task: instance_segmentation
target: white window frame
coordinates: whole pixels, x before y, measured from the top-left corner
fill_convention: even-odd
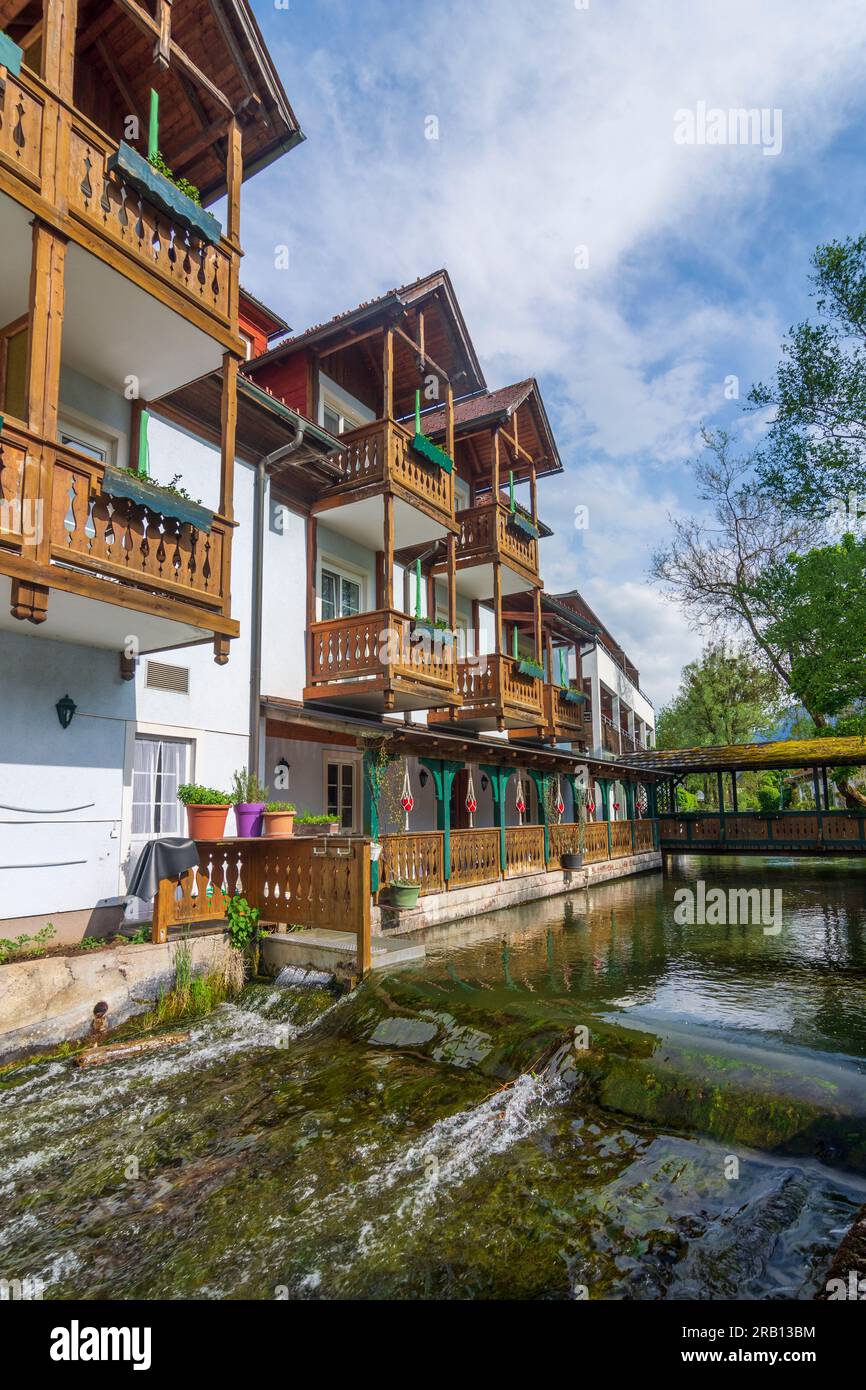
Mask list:
[[[359,612],[362,614],[368,611],[367,598],[367,586],[368,576],[362,571],[341,560],[334,559],[328,555],[320,553],[317,560],[316,587],[316,621],[323,621],[323,570],[335,574],[340,578],[359,586]]]
[[[94,448],[106,450],[106,463],[114,465],[127,458],[128,447],[127,434],[93,417],[67,407],[61,402],[58,415],[57,434],[59,443],[64,433],[76,436],[84,443]],[[63,446],[79,453],[72,442]]]
[[[373,422],[376,418],[375,414],[349,393],[340,387],[323,373],[319,374],[318,423],[322,428],[326,428],[324,421],[325,409],[331,411],[339,420],[339,435]]]
[[[353,819],[351,827],[345,828],[341,826],[341,832],[345,834],[358,834],[361,809],[360,802],[361,797],[360,756],[345,752],[335,752],[327,748],[323,752],[323,802],[323,813],[328,814],[328,765],[335,765],[339,768],[347,766],[352,768],[353,788]]]
[[[130,763],[130,844],[136,846],[143,845],[151,840],[162,837],[168,833],[163,829],[145,832],[132,833],[132,817],[134,813],[134,782],[135,748],[138,743],[145,741],[183,745],[186,750],[185,765],[179,786],[191,780],[191,767],[195,753],[194,741],[182,734],[155,733],[138,729],[134,733],[132,741],[132,757]],[[181,808],[179,812],[177,830],[171,833],[184,835],[184,816]]]

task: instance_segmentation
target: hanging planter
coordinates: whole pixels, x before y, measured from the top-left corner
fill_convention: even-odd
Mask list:
[[[453,645],[456,640],[457,634],[444,623],[426,618],[413,618],[411,630],[428,634],[433,642],[440,641],[445,645]]]
[[[565,810],[565,805],[561,790],[561,785],[559,776],[557,776],[556,787],[556,794],[555,809],[560,821]]]
[[[529,518],[525,516],[519,511],[514,511],[509,518],[509,525],[528,538],[537,540],[540,535],[540,531]]]
[[[543,668],[537,662],[527,659],[518,661],[518,672],[523,675],[537,679],[543,680],[545,673]]]
[[[180,496],[174,492],[125,469],[106,463],[102,483],[102,490],[110,496],[127,499],[144,506],[159,515],[185,523],[204,533],[210,533],[215,513],[200,504]]]
[[[395,880],[388,886],[387,893],[389,905],[395,908],[404,910],[416,908],[420,892],[420,885],[403,881]]]
[[[416,391],[416,409],[415,432],[411,444],[413,451],[429,462],[433,464],[449,474],[453,472],[453,461],[446,451],[435,444],[421,431],[420,396],[420,391]]]
[[[212,245],[219,245],[223,230],[218,219],[201,207],[132,147],[122,141],[116,153],[110,156],[107,162],[108,170],[117,172],[163,213]]]
[[[562,697],[567,703],[574,704],[584,703],[587,697],[584,693],[570,687],[562,690]]]
[[[477,798],[475,792],[471,767],[470,767],[465,804],[466,809],[469,814],[470,828],[474,828],[474,815],[477,810]]]
[[[516,808],[520,816],[522,825],[522,819],[526,809],[526,802],[522,779],[522,774],[518,771],[518,778],[515,795],[515,799]]]
[[[403,788],[401,796],[401,805],[405,813],[405,831],[409,832],[409,817],[414,805],[414,798],[411,790],[411,786],[409,777],[408,762],[405,769]]]

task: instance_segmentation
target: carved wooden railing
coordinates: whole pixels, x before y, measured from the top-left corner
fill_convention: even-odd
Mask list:
[[[6,72],[5,91],[0,92],[0,162],[37,191],[41,188],[44,116],[46,103],[46,94],[40,81],[24,68],[17,78]]]
[[[216,246],[184,228],[146,200],[118,171],[109,171],[106,164],[117,148],[96,126],[77,114],[71,131],[68,197],[71,214],[176,290],[198,304],[227,327],[230,323],[230,287],[233,251],[226,241]]]
[[[537,540],[521,533],[513,525],[509,508],[502,503],[490,501],[486,504],[458,511],[456,517],[460,527],[457,540],[457,559],[465,564],[472,562],[485,563],[497,559],[512,561],[534,576],[539,573]]]
[[[500,837],[498,829],[481,828],[455,831],[451,835],[451,870],[450,887],[458,887],[495,882],[500,877]]]
[[[584,863],[590,863],[609,859],[608,834],[607,822],[589,822],[585,828],[585,838]]]
[[[44,568],[33,578],[46,583],[45,565],[62,566],[66,588],[71,572],[141,590],[211,611],[228,613],[230,590],[223,555],[232,526],[216,514],[209,533],[171,515],[171,498],[167,495],[164,512],[127,499],[110,496],[104,489],[105,466],[70,448],[43,440],[6,418],[0,433],[0,569],[4,549],[24,554]],[[47,495],[28,495],[25,486],[25,459],[42,456],[49,466],[30,477],[47,479]]]
[[[617,858],[629,855],[633,853],[632,838],[632,826],[630,821],[613,821],[610,826],[611,858]]]
[[[544,830],[540,825],[506,828],[505,863],[505,877],[511,877],[543,872],[545,868],[544,847]]]
[[[170,516],[170,497],[163,513],[128,499],[112,497],[102,490],[103,466],[58,446],[53,470],[50,518],[51,559],[115,581],[216,609],[223,609],[223,550],[229,525],[216,517],[209,533]]]
[[[793,849],[825,851],[830,847],[843,852],[853,849],[866,854],[866,815],[848,811],[781,812],[743,812],[720,814],[684,813],[677,815],[664,815],[659,818],[659,835],[663,846],[687,849],[692,846],[697,852],[716,847],[752,848],[771,853],[775,845]]]
[[[233,330],[232,276],[237,277],[237,253],[225,236],[214,246],[153,205],[118,172],[107,170],[108,162],[119,146],[83,113],[60,102],[43,80],[23,66],[18,77],[6,73],[5,92],[0,93],[0,184],[6,172],[51,201],[64,232],[105,259],[124,275],[132,264],[179,294],[181,303],[194,304],[224,330]],[[58,121],[68,128],[68,141],[55,138]]]
[[[436,691],[453,692],[456,666],[454,644],[437,634],[415,629],[412,619],[394,610],[383,609],[372,612],[313,623],[310,629],[311,655],[311,685],[327,686],[353,682],[382,680],[395,675],[426,683]]]
[[[605,716],[602,716],[601,730],[602,736],[602,747],[607,751],[618,755],[621,751],[619,731],[615,727]]]
[[[634,829],[634,849],[636,853],[645,853],[654,850],[653,822],[649,820],[638,820],[633,823]]]
[[[269,840],[230,839],[198,842],[199,867],[160,884],[154,911],[152,940],[165,942],[170,929],[223,921],[229,899],[237,894],[259,909],[263,922],[350,932],[357,936],[360,969],[370,968],[370,871],[369,844],[361,839],[347,840],[336,837]]]
[[[575,702],[568,700],[562,687],[545,682],[544,692],[545,710],[545,724],[553,737],[571,737],[585,739],[584,701]]]
[[[456,718],[469,720],[501,718],[541,725],[544,718],[543,682],[539,678],[519,673],[517,662],[512,658],[501,655],[489,654],[458,660],[456,672],[457,692],[461,702],[455,713]],[[430,723],[447,721],[451,716],[440,710],[427,716]]]
[[[340,479],[329,491],[333,493],[341,493],[377,484],[396,485],[450,520],[453,516],[453,475],[417,455],[411,447],[412,435],[402,426],[392,421],[377,420],[341,435],[341,450],[331,458],[340,472]]]
[[[580,825],[575,823],[558,823],[549,827],[549,848],[548,867],[552,869],[561,868],[561,859],[564,854],[581,854],[580,835]],[[587,826],[584,825],[584,845]]]
[[[423,895],[443,891],[445,886],[443,851],[444,836],[442,832],[426,832],[422,833],[403,833],[381,836],[382,851],[379,862],[379,881],[381,890],[396,881],[418,884]]]

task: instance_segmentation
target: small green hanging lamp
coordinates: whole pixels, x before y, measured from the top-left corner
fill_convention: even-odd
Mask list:
[[[517,625],[515,624],[512,630],[512,649],[513,657],[515,660],[519,659],[519,634]]]
[[[560,677],[560,685],[567,690],[569,684],[568,677],[566,652],[564,647],[559,649]]]
[[[421,560],[420,557],[416,561],[416,569],[415,573],[416,577],[415,612],[415,616],[416,620],[420,620],[422,615],[421,610],[421,596],[422,574]]]
[[[514,475],[513,470],[509,470],[509,505],[510,511],[513,515],[516,509],[514,485]]]
[[[159,97],[157,92],[151,88],[150,95],[150,102],[148,136],[148,161],[152,162],[157,154],[159,146]]]
[[[421,434],[421,394],[420,389],[416,389],[415,412],[415,430],[416,434]]]

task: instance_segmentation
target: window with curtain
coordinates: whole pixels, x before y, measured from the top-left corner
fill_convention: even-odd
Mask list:
[[[169,836],[183,833],[182,809],[177,800],[177,788],[186,780],[190,745],[188,741],[167,739],[138,734],[135,740],[133,771],[133,791],[132,836],[139,837]]]
[[[321,572],[322,621],[356,615],[361,609],[361,584],[339,573],[323,568]]]

